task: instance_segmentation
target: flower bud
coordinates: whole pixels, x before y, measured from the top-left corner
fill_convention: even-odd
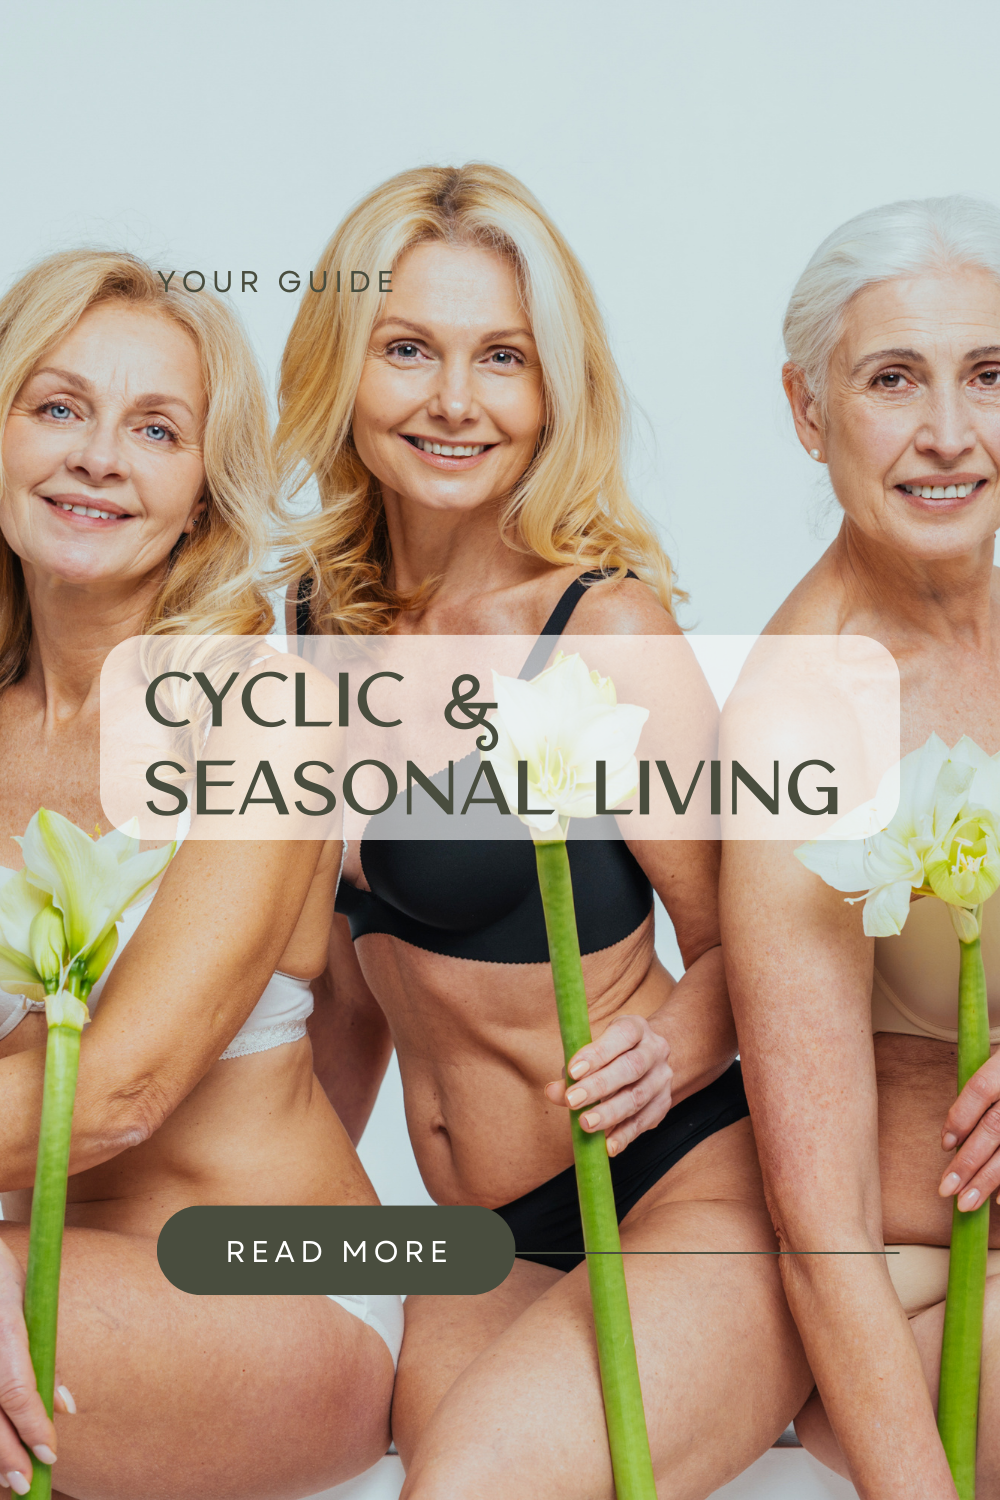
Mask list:
[[[58,987],[67,952],[66,940],[62,915],[50,902],[37,913],[31,923],[29,934],[29,946],[32,962],[46,989],[50,991]]]
[[[981,936],[981,907],[973,910],[949,904],[947,908],[955,931],[960,941],[967,944],[973,942]]]
[[[117,950],[118,944],[118,929],[113,924],[102,940],[92,948],[82,959],[82,977],[89,993],[89,989],[100,979]]]

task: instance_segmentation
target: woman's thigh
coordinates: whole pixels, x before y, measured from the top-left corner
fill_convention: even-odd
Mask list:
[[[1000,1500],[1000,1276],[991,1276],[987,1281],[985,1305],[978,1433],[976,1500]],[[806,1406],[796,1419],[796,1430],[804,1446],[829,1467],[849,1478],[847,1464],[818,1392],[814,1392]],[[937,1408],[945,1304],[940,1302],[912,1317],[909,1322],[919,1351],[933,1406]]]
[[[531,1262],[517,1260],[505,1281],[491,1292],[473,1296],[410,1295],[405,1302],[405,1333],[399,1360],[392,1406],[392,1436],[405,1465],[409,1464],[417,1442],[442,1397],[463,1370],[549,1288],[563,1279],[563,1273]]]
[[[389,1351],[375,1332],[327,1298],[194,1296],[176,1290],[159,1272],[154,1241],[96,1230],[70,1228],[65,1235],[59,1309],[58,1362],[60,1378],[73,1393],[79,1414],[56,1418],[60,1453],[53,1477],[60,1495],[82,1500],[172,1500],[182,1493],[194,1500],[294,1500],[356,1474],[376,1461],[386,1448],[393,1373]],[[27,1256],[27,1228],[4,1224],[2,1235],[22,1260]]]
[[[626,1257],[625,1265],[650,1437],[660,1496],[683,1500],[706,1496],[741,1471],[772,1443],[804,1400],[812,1381],[777,1276],[776,1245],[760,1188],[752,1137],[745,1120],[703,1143],[647,1194],[622,1223],[623,1249],[648,1253]],[[441,1401],[413,1454],[404,1491],[405,1500],[470,1500],[487,1492],[497,1500],[534,1493],[558,1500],[613,1496],[586,1270],[582,1265],[543,1292],[462,1372]],[[649,1251],[698,1252],[660,1255]]]

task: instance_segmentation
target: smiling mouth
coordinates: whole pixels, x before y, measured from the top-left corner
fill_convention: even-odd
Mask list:
[[[432,440],[412,435],[402,434],[405,440],[411,445],[426,453],[438,456],[462,458],[467,457],[476,457],[496,444],[459,445],[438,443]]]
[[[49,505],[56,509],[64,512],[96,519],[118,521],[130,519],[130,515],[124,512],[107,510],[96,506],[89,506],[84,504],[43,497]]]
[[[943,485],[914,485],[900,484],[896,487],[908,494],[918,498],[939,500],[946,499],[965,498],[985,484],[986,480],[980,480],[972,483]]]

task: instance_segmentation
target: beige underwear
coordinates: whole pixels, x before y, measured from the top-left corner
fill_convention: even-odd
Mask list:
[[[907,1315],[911,1316],[945,1300],[950,1252],[944,1247],[917,1245],[886,1245],[887,1254],[886,1263],[892,1283]],[[1000,1275],[1000,1250],[988,1251],[987,1277]]]
[[[876,940],[872,1000],[872,1032],[897,1032],[956,1042],[959,963],[959,948],[945,902],[932,898],[922,898],[912,903],[901,935]],[[982,950],[987,979],[992,1043],[1000,1043],[1000,900],[986,902],[983,909]]]

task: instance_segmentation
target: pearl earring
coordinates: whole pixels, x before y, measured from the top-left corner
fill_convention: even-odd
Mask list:
[[[813,448],[809,450],[810,455],[814,460],[819,461],[821,456],[819,448]]]

